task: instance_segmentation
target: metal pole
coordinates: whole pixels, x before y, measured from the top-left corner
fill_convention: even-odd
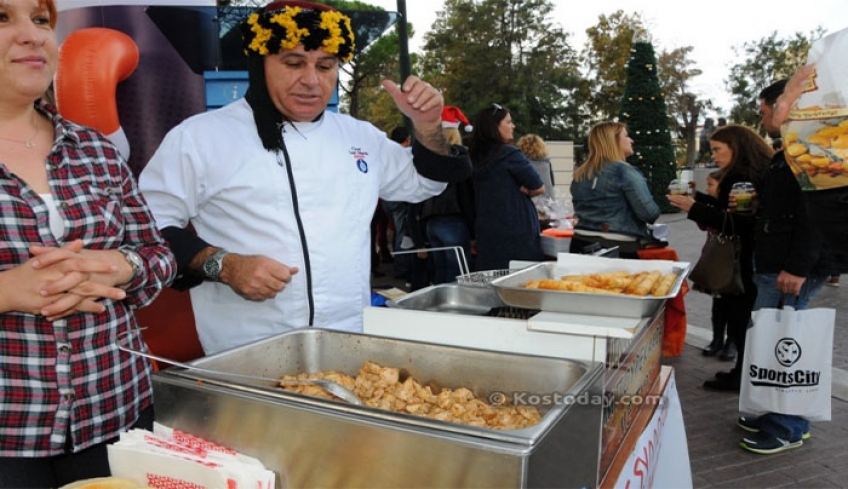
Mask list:
[[[405,80],[411,73],[411,66],[408,45],[408,32],[407,23],[406,0],[397,0],[397,7],[399,18],[397,25],[400,51],[400,56],[399,60],[400,68],[401,81]]]
[[[400,81],[402,84],[411,73],[411,65],[409,53],[408,42],[407,13],[405,0],[397,0],[397,9],[399,17],[397,24],[400,54],[399,52]],[[408,117],[404,116],[404,123],[406,127],[410,129],[410,134],[413,134],[411,121]]]

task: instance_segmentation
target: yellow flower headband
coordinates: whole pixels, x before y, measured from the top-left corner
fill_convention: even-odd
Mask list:
[[[242,25],[243,40],[245,53],[249,55],[254,53],[263,56],[277,53],[283,49],[292,49],[302,44],[306,50],[324,49],[328,53],[336,55],[343,62],[349,62],[354,56],[354,36],[349,17],[335,10],[323,10],[330,8],[323,5],[312,4],[305,2],[277,2],[266,7],[264,12],[251,14]]]

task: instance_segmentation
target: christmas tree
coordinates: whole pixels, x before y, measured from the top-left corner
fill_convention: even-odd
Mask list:
[[[626,68],[627,76],[619,120],[628,125],[628,132],[633,141],[634,154],[627,159],[629,163],[642,171],[654,198],[664,212],[677,211],[669,205],[666,198],[668,184],[676,178],[677,167],[669,129],[667,108],[657,75],[656,57],[651,42],[635,38],[631,48],[631,55]]]

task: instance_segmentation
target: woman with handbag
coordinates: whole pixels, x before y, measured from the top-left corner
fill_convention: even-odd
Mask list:
[[[717,199],[697,191],[694,198],[684,195],[667,195],[669,202],[687,213],[687,217],[700,225],[731,233],[732,238],[739,240],[739,257],[738,268],[744,291],[721,293],[726,306],[728,332],[737,347],[736,366],[729,372],[718,372],[715,379],[704,381],[704,387],[711,390],[735,392],[739,391],[746,330],[751,318],[751,313],[756,297],[756,289],[753,279],[753,244],[754,218],[752,213],[729,212],[731,190],[735,183],[750,182],[757,190],[774,153],[770,145],[755,131],[740,125],[727,125],[716,130],[710,137],[710,148],[715,162],[724,173],[719,184]]]

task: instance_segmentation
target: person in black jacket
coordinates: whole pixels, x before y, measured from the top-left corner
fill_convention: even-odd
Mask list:
[[[759,190],[755,229],[755,283],[758,288],[754,311],[764,308],[779,308],[782,303],[798,310],[806,309],[809,302],[820,290],[830,275],[833,265],[823,246],[823,237],[807,218],[804,195],[781,150],[775,154]],[[742,448],[756,453],[769,454],[800,446],[809,432],[809,422],[803,417],[772,413],[758,417],[742,415],[738,421],[739,427],[756,433],[747,436],[739,443]],[[779,80],[760,92],[760,108],[763,126],[773,138],[780,138],[780,128],[772,123],[772,109],[787,80]]]
[[[805,205],[807,217],[813,227],[821,234],[832,267],[831,274],[848,273],[848,185],[829,189],[805,192]],[[784,91],[772,107],[772,123],[775,127],[779,127],[787,121],[791,109],[795,106],[796,102],[809,86],[815,71],[815,64],[808,64],[798,69],[786,83]]]
[[[711,390],[739,392],[746,333],[757,292],[753,279],[754,215],[728,211],[732,185],[738,182],[751,182],[759,194],[762,177],[766,172],[774,152],[770,145],[756,132],[744,126],[732,124],[717,129],[711,136],[710,145],[713,158],[723,173],[719,186],[717,199],[697,191],[694,198],[684,195],[667,195],[670,203],[688,213],[687,217],[700,225],[716,229],[722,229],[726,215],[728,224],[724,232],[738,236],[741,244],[740,261],[740,271],[745,291],[740,294],[721,294],[726,306],[728,332],[738,349],[735,367],[729,372],[718,372],[715,379],[704,381],[704,388]]]
[[[472,183],[470,178],[462,182],[450,183],[442,194],[430,198],[420,203],[410,204],[409,228],[416,248],[436,248],[461,247],[464,258],[463,264],[473,267],[472,247],[474,216],[474,196]],[[437,250],[432,252],[431,260],[427,260],[429,254],[423,251],[418,254],[419,261],[415,265],[411,289],[415,290],[429,284],[424,280],[431,271],[431,283],[438,284],[454,282],[460,274],[469,272],[462,267],[455,250]],[[444,125],[443,131],[450,144],[462,145],[461,134],[456,127]]]
[[[527,158],[519,149],[511,144],[515,129],[510,111],[499,104],[492,104],[477,113],[469,151],[473,165],[473,184],[476,214],[474,229],[477,252],[474,269],[480,271],[508,269],[511,260],[541,261],[544,257],[541,246],[541,232],[536,209],[531,198],[544,193],[544,184],[539,175]]]

